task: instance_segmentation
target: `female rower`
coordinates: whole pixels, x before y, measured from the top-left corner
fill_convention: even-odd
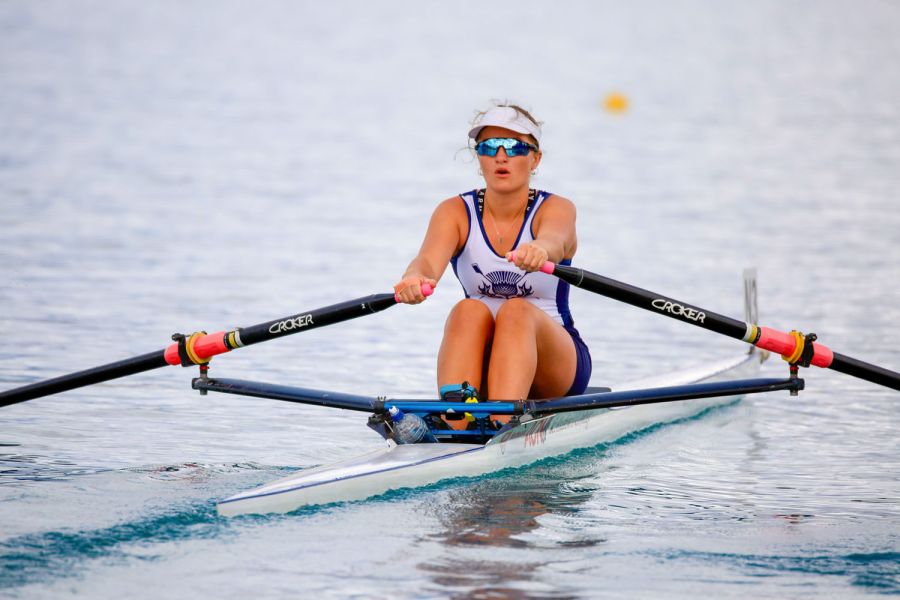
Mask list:
[[[502,400],[537,399],[579,394],[586,388],[591,372],[590,353],[574,327],[568,305],[569,285],[538,270],[546,260],[569,265],[577,248],[574,203],[553,193],[530,189],[530,179],[541,161],[541,126],[526,110],[514,105],[500,105],[480,114],[469,132],[486,186],[440,202],[432,216],[422,246],[394,289],[401,301],[412,305],[424,301],[421,284],[435,286],[450,263],[467,297],[455,305],[448,317],[438,358],[437,378],[441,398],[477,397]]]

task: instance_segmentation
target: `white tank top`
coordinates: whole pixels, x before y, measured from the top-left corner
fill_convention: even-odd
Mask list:
[[[489,308],[495,317],[500,306],[509,298],[523,298],[541,309],[558,323],[568,328],[574,325],[568,305],[569,284],[553,276],[540,272],[527,273],[511,264],[491,246],[482,221],[483,190],[475,190],[459,195],[466,206],[468,218],[468,237],[461,251],[451,259],[451,265],[464,290],[466,297],[480,300]],[[534,240],[532,225],[534,216],[551,193],[537,190],[530,190],[529,202],[526,208],[524,220],[513,248]],[[572,260],[563,260],[560,264],[569,265]]]

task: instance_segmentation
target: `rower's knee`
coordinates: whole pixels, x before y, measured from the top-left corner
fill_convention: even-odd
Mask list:
[[[499,327],[503,323],[509,321],[519,323],[531,318],[537,308],[527,300],[520,298],[512,298],[503,303],[499,308],[496,319]]]
[[[466,298],[457,303],[453,308],[448,316],[445,328],[446,331],[458,326],[460,327],[469,328],[474,326],[489,327],[493,324],[494,318],[489,308],[482,302],[478,300],[470,298]]]

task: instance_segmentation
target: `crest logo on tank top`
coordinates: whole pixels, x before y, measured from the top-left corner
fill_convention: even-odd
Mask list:
[[[507,299],[518,297],[526,297],[531,296],[534,292],[533,288],[525,281],[522,281],[526,274],[505,270],[492,271],[486,274],[482,272],[477,263],[473,263],[471,266],[476,273],[481,276],[483,283],[478,286],[479,293],[484,296]]]

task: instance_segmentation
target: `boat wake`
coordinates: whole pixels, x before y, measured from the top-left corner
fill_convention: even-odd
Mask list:
[[[763,577],[799,575],[814,575],[829,576],[845,580],[852,586],[887,595],[900,594],[900,572],[897,567],[900,562],[900,551],[884,551],[841,553],[824,550],[818,553],[805,548],[805,552],[789,555],[752,554],[674,550],[648,553],[656,560],[698,563],[709,565],[720,563],[727,568],[741,573],[749,579]]]
[[[81,570],[77,568],[83,561],[95,559],[153,560],[157,555],[147,552],[147,544],[159,544],[191,539],[202,539],[227,535],[229,525],[217,517],[214,504],[206,500],[186,505],[172,511],[95,530],[54,531],[23,535],[0,541],[0,589],[8,589],[35,583],[43,583]],[[130,552],[127,546],[142,542],[142,552]]]
[[[55,481],[55,485],[71,482],[76,475],[99,475],[101,480],[89,482],[89,478],[77,478],[77,485],[113,502],[134,505],[165,504],[166,510],[104,527],[85,529],[68,528],[17,535],[0,540],[0,590],[57,580],[82,571],[84,562],[95,560],[147,561],[160,558],[164,545],[186,541],[216,538],[232,535],[236,527],[216,514],[215,502],[222,494],[223,483],[227,482],[229,489],[287,474],[292,468],[268,467],[250,463],[212,465],[193,463],[171,465],[154,465],[123,469],[70,469],[58,475],[44,464],[34,474],[16,477],[31,482]],[[46,499],[40,495],[46,486],[38,485],[27,488],[37,509]],[[184,501],[185,484],[195,497],[199,491],[203,497]],[[95,512],[102,512],[103,506],[92,506]],[[273,517],[259,517],[258,520],[271,520]],[[15,490],[14,485],[8,485],[7,491]],[[130,495],[133,490],[142,497]],[[173,495],[183,500],[170,499]],[[155,486],[148,479],[158,482]]]

